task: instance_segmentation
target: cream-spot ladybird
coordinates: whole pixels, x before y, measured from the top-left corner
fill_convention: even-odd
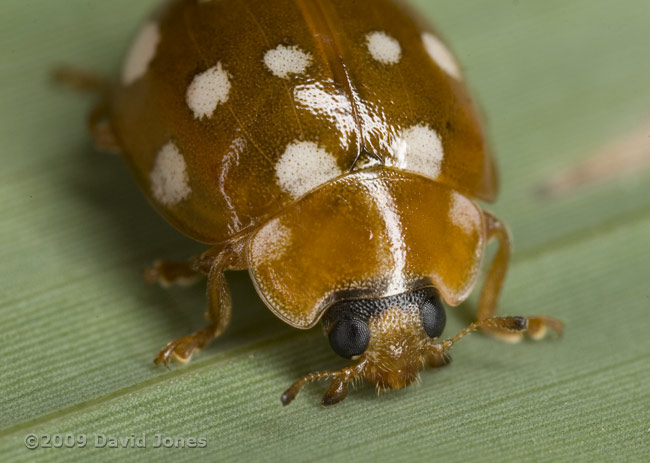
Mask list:
[[[416,380],[423,366],[445,366],[451,345],[477,329],[505,339],[541,338],[549,327],[559,331],[563,324],[549,317],[496,317],[496,306],[510,258],[510,236],[504,224],[480,207],[476,200],[494,201],[498,192],[497,172],[472,101],[462,80],[459,65],[437,32],[397,0],[172,0],[143,25],[126,56],[121,78],[100,87],[106,89],[90,121],[98,145],[120,151],[155,208],[182,233],[209,246],[207,252],[184,263],[157,260],[146,277],[165,285],[207,276],[208,324],[196,332],[170,342],[155,359],[165,365],[173,358],[184,362],[227,329],[231,313],[230,295],[224,271],[247,269],[262,300],[275,315],[296,329],[309,329],[320,322],[335,353],[352,360],[347,368],[306,374],[282,394],[282,404],[289,404],[303,386],[321,378],[332,380],[322,402],[328,406],[345,399],[349,385],[363,378],[381,389],[401,389]],[[476,321],[454,336],[443,339],[445,307],[461,304],[475,287],[487,242],[494,239],[499,243],[479,297]]]

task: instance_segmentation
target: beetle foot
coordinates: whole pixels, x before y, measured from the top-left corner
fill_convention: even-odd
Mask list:
[[[518,317],[526,323],[526,327],[521,331],[513,331],[490,326],[482,328],[483,331],[490,335],[506,342],[515,343],[522,341],[524,337],[528,337],[533,340],[540,340],[546,337],[549,332],[549,328],[560,336],[563,334],[563,323],[561,320],[545,316],[531,316],[529,317]]]
[[[208,344],[215,336],[216,330],[214,325],[211,325],[190,335],[179,338],[167,344],[160,352],[154,360],[154,363],[167,366],[172,358],[182,363],[186,363],[190,361],[192,355],[200,350]]]
[[[548,334],[549,328],[554,331],[557,335],[561,337],[563,333],[564,324],[561,320],[544,316],[534,316],[532,317],[527,317],[528,323],[528,328],[526,332],[531,339],[538,340],[543,339]]]
[[[173,285],[189,286],[197,282],[202,274],[194,268],[193,262],[156,260],[151,267],[147,268],[144,273],[146,281],[152,284],[157,283],[165,289]]]

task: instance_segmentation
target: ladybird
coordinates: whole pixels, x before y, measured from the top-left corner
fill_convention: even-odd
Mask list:
[[[497,171],[458,63],[439,35],[406,5],[390,0],[175,0],[164,5],[141,28],[128,51],[118,81],[99,85],[102,96],[89,121],[98,147],[121,153],[151,205],[180,232],[210,247],[206,252],[185,262],[158,261],[145,273],[148,279],[166,286],[207,276],[207,327],[169,343],[154,360],[165,365],[173,358],[183,362],[224,332],[231,318],[231,299],[224,271],[247,269],[261,299],[276,316],[297,329],[309,329],[321,322],[333,351],[352,362],[342,370],[314,372],[301,378],[282,395],[282,404],[289,404],[304,385],[319,379],[332,380],[321,403],[330,406],[346,398],[349,383],[365,378],[379,389],[401,389],[416,380],[424,366],[438,367],[447,364],[450,346],[475,329],[512,341],[543,338],[549,328],[561,332],[562,322],[547,316],[495,317],[495,309],[510,257],[510,235],[505,225],[475,202],[495,200],[498,188]],[[489,268],[479,300],[476,321],[452,338],[442,339],[446,321],[445,306],[457,306],[466,299],[476,284],[487,242],[497,239],[499,248]]]

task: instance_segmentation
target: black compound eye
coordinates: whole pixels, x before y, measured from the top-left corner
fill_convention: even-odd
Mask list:
[[[422,318],[423,327],[429,337],[434,338],[440,337],[446,325],[446,314],[441,300],[438,294],[436,293],[427,298],[420,306],[420,310]]]
[[[370,337],[370,331],[368,325],[362,320],[354,318],[344,318],[337,321],[329,334],[329,341],[332,348],[338,355],[348,359],[354,356],[362,354],[366,349],[368,345]]]

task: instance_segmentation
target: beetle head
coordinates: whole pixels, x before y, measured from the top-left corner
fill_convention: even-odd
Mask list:
[[[353,364],[341,370],[316,372],[305,376],[292,385],[282,396],[284,406],[292,401],[303,386],[318,379],[333,379],[323,399],[323,405],[333,405],[346,398],[348,382],[364,379],[374,384],[378,390],[399,389],[407,386],[418,379],[420,370],[426,365],[441,366],[448,362],[447,352],[453,344],[469,333],[481,328],[496,328],[513,332],[527,329],[527,319],[520,317],[493,317],[473,323],[449,340],[438,340],[445,326],[446,318],[442,301],[437,290],[432,287],[426,287],[409,293],[383,298],[341,301],[333,305],[323,317],[323,325],[333,350],[340,355],[353,360]]]
[[[398,389],[406,386],[418,378],[419,373],[426,361],[429,344],[441,335],[446,321],[444,308],[438,292],[431,286],[412,292],[384,298],[342,301],[331,307],[323,320],[323,324],[333,350],[343,357],[363,362],[362,377],[375,384],[378,389]]]

